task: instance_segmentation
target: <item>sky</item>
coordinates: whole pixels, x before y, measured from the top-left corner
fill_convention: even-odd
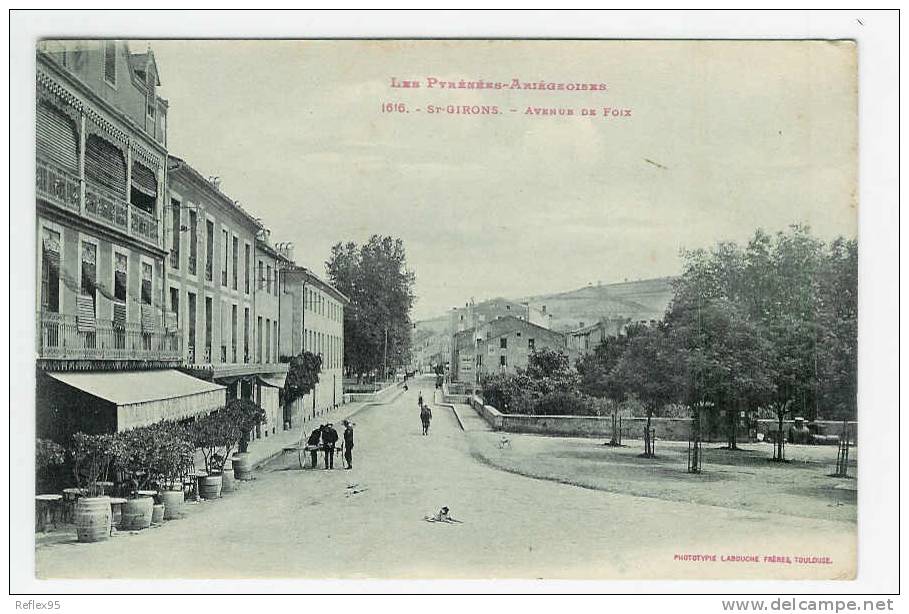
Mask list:
[[[678,274],[680,250],[709,246],[720,240],[745,241],[759,227],[775,232],[795,223],[807,223],[819,237],[857,236],[857,107],[855,47],[849,42],[543,41],[151,41],[162,81],[159,94],[168,100],[168,149],[207,176],[220,176],[223,190],[272,229],[272,241],[294,241],[297,262],[321,274],[332,245],[340,241],[364,242],[374,233],[403,238],[410,268],[416,275],[414,319],[433,317],[471,298],[516,297],[575,289],[584,285]],[[442,81],[605,83],[606,91],[428,88],[430,78]],[[447,105],[498,107],[497,115],[448,114]],[[527,114],[528,109],[572,109],[572,116]],[[421,88],[392,88],[391,79],[419,81]],[[406,112],[382,112],[385,104],[403,104]],[[630,110],[616,117],[602,114],[603,108]],[[144,50],[145,41],[132,41],[132,51]],[[581,116],[581,109],[595,109],[595,116]]]

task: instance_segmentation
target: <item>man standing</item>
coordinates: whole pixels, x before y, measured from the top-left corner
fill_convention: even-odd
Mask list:
[[[424,437],[429,434],[428,433],[432,416],[431,410],[427,404],[421,407],[420,417],[422,424]]]
[[[343,433],[344,449],[344,456],[346,463],[346,469],[348,470],[352,469],[352,450],[354,446],[354,435],[353,426],[349,421],[345,420],[343,422],[345,428]]]
[[[322,435],[322,439],[325,455],[325,469],[333,469],[333,462],[335,449],[335,445],[339,437],[337,432],[333,427],[332,423],[328,423],[323,430]]]
[[[320,427],[313,430],[308,438],[306,447],[310,453],[311,463],[311,468],[314,469],[317,467],[317,454],[320,447],[320,443],[322,432],[324,425],[320,425]]]

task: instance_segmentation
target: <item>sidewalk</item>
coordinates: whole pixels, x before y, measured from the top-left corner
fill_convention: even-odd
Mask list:
[[[404,391],[399,388],[397,392],[382,401],[354,402],[341,405],[334,409],[320,413],[315,416],[304,417],[302,421],[297,421],[292,429],[287,431],[280,431],[266,438],[257,439],[249,444],[247,452],[255,470],[283,453],[285,448],[299,445],[311,431],[320,425],[330,422],[338,427],[342,420],[347,419],[369,406],[385,404],[393,401]]]

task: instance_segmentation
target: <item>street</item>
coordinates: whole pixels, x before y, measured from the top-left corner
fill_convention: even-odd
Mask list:
[[[431,378],[417,378],[409,390],[389,404],[367,407],[357,415],[353,471],[343,471],[343,457],[336,455],[334,471],[298,469],[296,454],[274,460],[251,482],[220,500],[190,506],[186,518],[135,534],[123,534],[97,544],[62,543],[40,546],[36,553],[38,578],[563,578],[636,579],[659,578],[850,578],[855,570],[855,524],[788,516],[610,493],[512,474],[483,465],[471,453],[471,437],[495,437],[497,433],[463,432],[450,408],[435,404],[429,437],[422,436],[416,395],[434,398]],[[721,555],[829,556],[831,564],[804,564],[777,562],[720,562]],[[463,524],[429,523],[422,518],[444,506]],[[716,554],[717,562],[674,560],[675,555]]]

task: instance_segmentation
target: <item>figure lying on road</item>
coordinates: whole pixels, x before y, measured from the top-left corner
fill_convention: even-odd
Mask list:
[[[450,514],[449,508],[447,506],[440,508],[439,512],[434,515],[428,515],[424,516],[424,520],[431,522],[462,523],[462,521],[453,518]]]

